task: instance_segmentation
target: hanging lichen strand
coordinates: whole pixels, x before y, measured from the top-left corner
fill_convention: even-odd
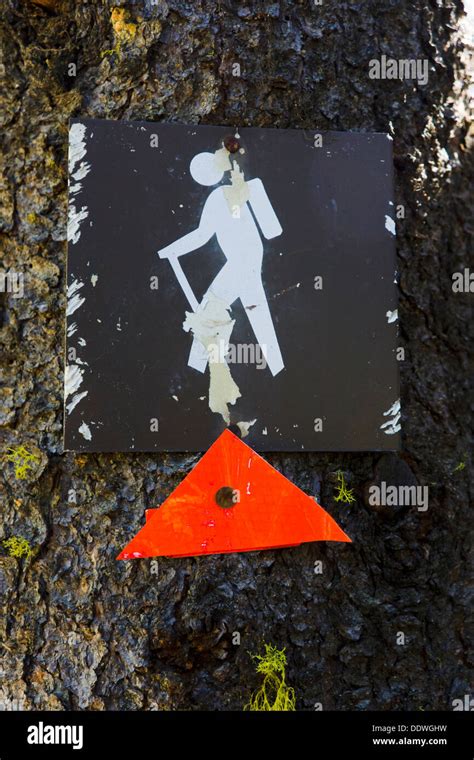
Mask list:
[[[248,703],[244,706],[244,710],[257,711],[295,711],[296,699],[294,689],[286,684],[285,678],[286,674],[286,661],[285,648],[279,650],[270,644],[264,643],[265,653],[261,655],[255,654],[251,655],[258,663],[256,671],[264,676],[262,685],[251,697]]]

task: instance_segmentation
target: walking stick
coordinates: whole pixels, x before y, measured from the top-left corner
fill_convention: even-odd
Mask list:
[[[160,258],[167,258],[171,265],[178,281],[193,311],[196,312],[199,306],[198,302],[184,273],[177,256],[173,253],[167,254],[168,253],[159,252]]]

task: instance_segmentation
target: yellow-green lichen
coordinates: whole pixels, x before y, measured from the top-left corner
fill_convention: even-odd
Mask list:
[[[25,480],[29,471],[33,469],[35,465],[39,463],[39,458],[30,452],[23,446],[9,447],[4,455],[3,459],[8,462],[13,463],[14,467],[15,478],[18,480]]]
[[[111,22],[115,35],[121,39],[132,39],[135,37],[137,29],[137,25],[129,21],[129,14],[126,9],[118,7],[114,7],[111,12]]]
[[[112,9],[110,19],[116,41],[115,47],[101,51],[100,56],[102,59],[107,56],[115,55],[120,56],[123,44],[131,41],[135,38],[137,31],[137,25],[129,21],[129,12],[123,8],[116,7]]]
[[[256,672],[263,675],[263,682],[261,686],[251,697],[248,703],[244,706],[244,710],[253,711],[295,711],[296,699],[294,689],[286,685],[286,661],[285,648],[278,650],[276,646],[264,642],[264,655],[251,654],[252,658],[258,662]]]
[[[29,558],[32,554],[32,549],[28,541],[22,537],[13,536],[2,542],[3,546],[7,552],[10,557],[15,557],[20,558],[24,557]]]
[[[338,484],[336,488],[335,502],[343,502],[349,504],[355,501],[355,498],[353,494],[353,489],[348,489],[346,486],[344,475],[341,471],[338,471],[337,478]]]

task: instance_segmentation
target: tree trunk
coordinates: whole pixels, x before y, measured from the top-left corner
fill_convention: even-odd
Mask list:
[[[4,544],[0,551],[2,670],[0,701],[30,709],[240,709],[261,681],[248,652],[261,652],[262,640],[287,649],[287,683],[295,688],[297,709],[449,710],[469,692],[467,639],[469,503],[469,432],[472,428],[468,391],[470,293],[453,293],[452,275],[467,268],[471,225],[469,195],[474,177],[467,133],[464,18],[462,2],[441,3],[434,0],[375,2],[296,2],[146,0],[119,6],[84,0],[5,0],[1,13],[4,87],[1,102],[2,142],[6,158],[3,169],[0,222],[4,270],[24,273],[24,298],[1,292],[2,385],[0,395],[1,449],[23,445],[39,459],[24,481],[16,478],[10,461],[2,464],[2,539],[18,536],[28,539],[33,556],[16,559]],[[397,205],[403,208],[397,221],[400,288],[400,325],[403,451],[400,455],[320,454],[265,455],[276,468],[320,502],[353,538],[352,546],[318,543],[280,550],[208,557],[115,562],[116,555],[144,523],[144,509],[158,506],[200,457],[174,454],[84,455],[62,454],[62,391],[65,290],[68,119],[73,116],[320,130],[388,131],[394,135]],[[393,485],[418,484],[429,488],[429,508],[370,506],[367,485],[384,480]],[[397,59],[428,59],[429,82],[369,78],[369,61],[385,55]],[[348,506],[334,503],[335,473],[341,469],[358,500]]]

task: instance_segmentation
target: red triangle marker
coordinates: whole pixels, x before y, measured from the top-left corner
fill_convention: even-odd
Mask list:
[[[158,509],[147,510],[145,525],[119,555],[116,559],[128,559],[159,556],[176,557],[251,551],[297,545],[314,541],[352,542],[330,515],[309,496],[305,494],[230,431],[225,430],[181,483]]]

